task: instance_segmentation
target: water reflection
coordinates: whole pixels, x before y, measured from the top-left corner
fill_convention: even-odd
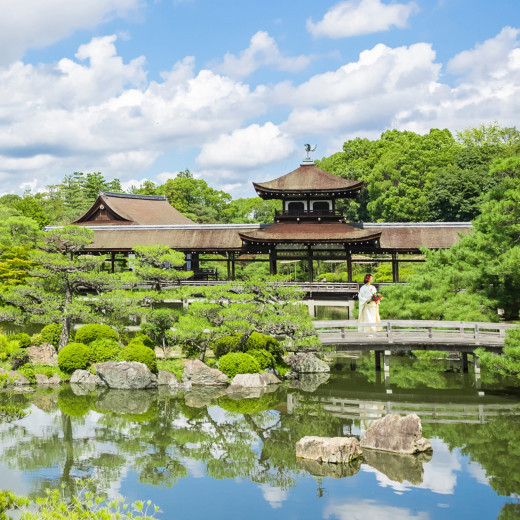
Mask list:
[[[497,381],[485,383],[483,396],[456,373],[442,374],[443,386],[435,390],[420,385],[412,390],[395,386],[390,396],[382,384],[349,362],[347,370],[341,366],[327,378],[310,378],[297,388],[281,387],[272,392],[247,396],[227,395],[222,388],[203,388],[178,395],[164,388],[157,391],[119,391],[76,386],[24,394],[0,394],[0,405],[8,401],[33,412],[20,422],[0,425],[0,465],[16,482],[22,474],[26,489],[16,491],[40,494],[45,487],[55,487],[63,482],[70,491],[74,478],[91,476],[104,491],[151,498],[165,510],[164,518],[200,518],[226,507],[224,496],[241,496],[223,518],[266,518],[352,518],[403,518],[446,518],[459,516],[467,493],[471,491],[483,517],[495,517],[500,513],[514,516],[516,505],[508,505],[505,498],[520,493],[520,456],[516,439],[520,426],[519,395],[510,388],[501,391]],[[433,440],[433,456],[403,456],[366,450],[362,459],[350,465],[329,465],[295,459],[295,442],[305,435],[336,436],[361,433],[374,419],[394,410],[422,413],[424,436]],[[211,494],[211,500],[192,500],[201,489]],[[406,381],[414,379],[413,368]],[[164,488],[172,494],[160,494]]]

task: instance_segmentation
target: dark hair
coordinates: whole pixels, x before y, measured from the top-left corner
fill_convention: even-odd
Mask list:
[[[372,275],[371,273],[367,273],[364,278],[364,283],[366,284],[369,280]]]

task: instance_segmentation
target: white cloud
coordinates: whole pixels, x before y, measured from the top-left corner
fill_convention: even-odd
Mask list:
[[[215,70],[233,78],[244,78],[251,74],[259,68],[263,66],[271,66],[281,71],[294,72],[304,69],[310,63],[310,57],[302,56],[287,58],[282,55],[274,39],[266,31],[259,31],[251,38],[249,47],[241,52],[238,56],[228,53],[224,56],[222,63],[213,65]]]
[[[261,490],[264,498],[270,505],[273,509],[277,509],[282,507],[284,501],[286,501],[288,497],[288,492],[283,490],[280,488],[271,486],[267,484],[260,484],[259,487]]]
[[[10,0],[0,0],[0,10],[2,14],[0,18],[0,65],[6,65],[22,57],[26,50],[33,48],[42,48],[58,41],[79,29],[93,28],[100,23],[111,19],[117,16],[124,16],[139,7],[141,0],[93,0],[76,2],[68,0],[24,0],[20,2],[14,2]]]
[[[284,159],[295,150],[295,142],[287,135],[283,134],[277,126],[269,122],[263,125],[253,124],[246,128],[233,131],[230,135],[220,135],[219,138],[204,145],[197,161],[202,167],[219,169],[220,168],[248,168],[257,167]]]
[[[366,500],[354,500],[350,502],[342,503],[338,501],[332,501],[324,508],[323,517],[325,520],[332,518],[339,520],[364,520],[368,519],[389,520],[428,520],[430,515],[426,512],[414,512],[410,509],[391,506],[379,503],[374,500],[364,499]]]
[[[379,0],[347,0],[337,4],[326,13],[321,21],[314,23],[311,19],[307,20],[307,29],[315,37],[341,38],[389,30],[393,26],[403,29],[407,24],[409,17],[418,10],[417,5],[413,2],[406,4],[393,3],[389,5],[383,3]]]
[[[464,51],[458,54],[449,61],[447,65],[447,71],[453,74],[462,75],[469,80],[476,80],[499,79],[503,78],[508,71],[519,69],[519,44],[518,37],[520,33],[520,29],[510,27],[506,27],[495,37],[487,40],[481,44],[477,44],[474,49]]]

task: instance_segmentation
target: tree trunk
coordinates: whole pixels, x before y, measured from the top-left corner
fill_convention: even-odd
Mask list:
[[[72,301],[72,291],[68,283],[65,289],[65,304],[63,310],[62,324],[62,328],[58,350],[59,352],[69,341],[70,334],[71,328],[71,319],[67,312],[69,306]]]

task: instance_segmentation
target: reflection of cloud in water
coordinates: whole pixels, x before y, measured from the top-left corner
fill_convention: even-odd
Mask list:
[[[375,474],[377,480],[382,487],[390,487],[397,492],[407,491],[413,488],[417,488],[428,489],[434,493],[443,494],[453,494],[456,486],[457,480],[456,472],[461,470],[461,464],[457,452],[450,452],[448,447],[443,441],[433,438],[431,441],[433,449],[433,455],[431,461],[424,464],[424,474],[422,483],[418,485],[413,485],[407,481],[400,483],[392,480],[382,473],[366,464],[362,465],[361,471],[370,472]]]
[[[191,477],[196,478],[204,478],[206,473],[205,472],[205,465],[202,461],[193,459],[183,459],[182,463],[188,470]]]
[[[468,473],[475,478],[475,480],[481,484],[489,485],[489,480],[484,469],[477,463],[471,460],[468,464],[467,469]]]
[[[365,520],[369,519],[386,520],[428,520],[429,516],[427,512],[413,512],[409,509],[390,506],[378,503],[374,500],[360,500],[347,503],[340,503],[336,501],[332,501],[324,508],[323,515],[323,519],[352,520]]]
[[[262,484],[258,486],[262,491],[263,497],[270,505],[274,509],[281,508],[283,503],[288,497],[288,492],[276,487],[271,486],[267,484]]]
[[[9,490],[17,494],[28,494],[31,490],[31,484],[30,479],[26,479],[23,471],[20,471],[9,469],[7,464],[0,463],[0,489],[5,490]]]

